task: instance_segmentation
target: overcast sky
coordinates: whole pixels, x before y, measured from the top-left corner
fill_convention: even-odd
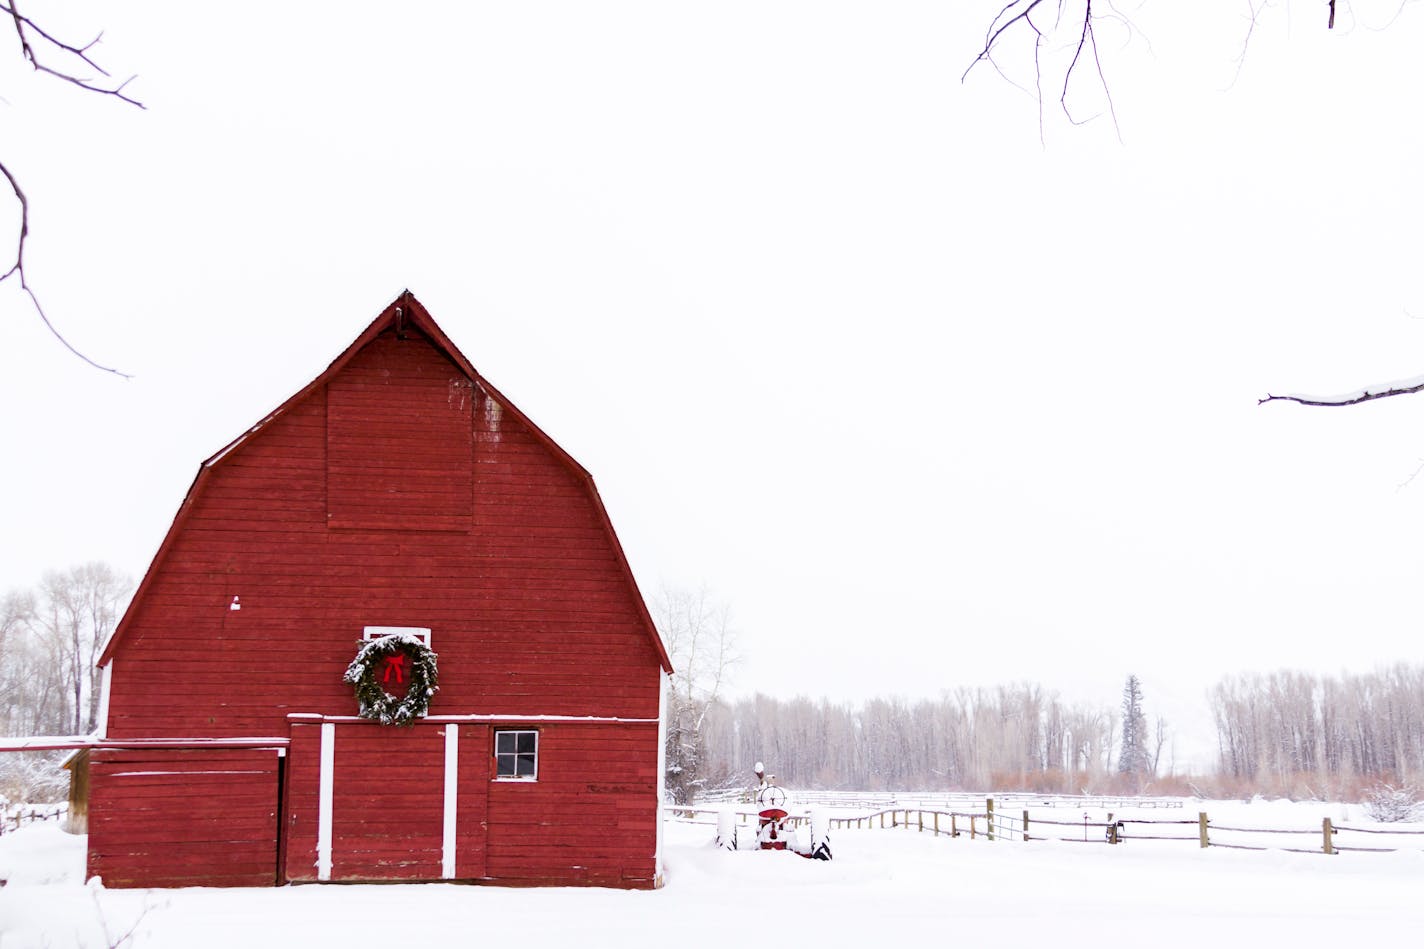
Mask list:
[[[282,9],[170,2],[68,4],[61,20],[37,0],[25,9],[69,38],[105,30],[97,55],[149,107],[143,112],[26,72],[10,42],[0,72],[3,155],[32,202],[29,276],[52,318],[82,351],[135,377],[125,381],[85,367],[47,335],[11,280],[0,287],[1,588],[33,585],[44,570],[98,558],[141,576],[200,462],[316,375],[403,288],[410,287],[480,371],[593,473],[643,590],[704,585],[731,605],[745,655],[737,691],[852,699],[1026,680],[1094,704],[1115,705],[1128,673],[1142,677],[1149,711],[1181,722],[1184,758],[1209,741],[1202,694],[1223,674],[1288,667],[1333,673],[1419,659],[1424,484],[1424,396],[1331,411],[1255,401],[1268,391],[1337,391],[1424,372],[1424,287],[1420,287],[1422,10],[1360,1],[1327,33],[1322,3],[1283,3],[1263,13],[1247,47],[1246,3],[1143,3],[1134,31],[1101,25],[1102,61],[1118,115],[1077,127],[985,68],[960,81],[999,2],[293,4]],[[1103,104],[1084,86],[1082,115]]]

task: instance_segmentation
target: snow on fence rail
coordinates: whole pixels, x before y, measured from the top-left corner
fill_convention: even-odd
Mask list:
[[[984,810],[969,811],[907,806],[877,807],[878,801],[869,802],[873,809],[857,814],[826,817],[831,830],[886,829],[903,828],[947,836],[1019,841],[1050,840],[1118,845],[1130,841],[1171,841],[1196,843],[1200,848],[1215,847],[1246,850],[1281,850],[1304,853],[1391,852],[1403,849],[1424,849],[1424,830],[1356,827],[1336,824],[1326,816],[1318,828],[1256,828],[1212,824],[1206,811],[1199,812],[1196,819],[1150,819],[1115,817],[1115,811],[1108,812],[1105,820],[1094,820],[1085,812],[1082,820],[1059,820],[1033,816],[1026,807],[1012,814],[992,797],[984,799]],[[721,808],[670,806],[665,811],[676,820],[715,825]],[[749,823],[758,817],[755,810],[738,809],[734,812],[740,823]],[[1379,842],[1395,846],[1368,845],[1354,834],[1372,835]],[[866,799],[847,800],[842,809],[867,805]],[[810,820],[807,816],[794,815],[788,819],[794,827]],[[1342,834],[1351,842],[1340,843]],[[1298,839],[1302,846],[1289,846]],[[1142,806],[1135,799],[1130,806]]]

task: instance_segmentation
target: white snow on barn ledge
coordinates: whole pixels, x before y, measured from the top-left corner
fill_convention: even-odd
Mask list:
[[[392,944],[410,939],[415,920],[423,943],[462,946],[477,930],[481,943],[547,947],[724,947],[749,940],[767,946],[941,945],[948,941],[977,949],[1001,947],[1140,945],[1161,949],[1200,949],[1201,945],[1319,947],[1412,937],[1424,921],[1418,891],[1424,880],[1424,852],[1323,855],[1202,849],[1186,844],[1127,840],[1122,846],[953,840],[905,830],[842,831],[835,835],[836,861],[814,862],[783,853],[729,853],[712,847],[710,827],[669,822],[667,887],[658,891],[553,888],[528,890],[439,884],[252,889],[110,890],[82,884],[83,840],[42,825],[0,838],[0,875],[11,881],[0,892],[0,945],[7,949],[92,949],[107,945],[98,916],[115,936],[136,923],[134,949],[245,949],[268,945]],[[1214,802],[1200,804],[1217,821],[1263,826],[1317,826],[1322,816],[1358,821],[1343,805]]]

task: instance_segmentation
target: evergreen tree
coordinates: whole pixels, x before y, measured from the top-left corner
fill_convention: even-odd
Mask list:
[[[1151,772],[1150,757],[1147,750],[1148,730],[1146,717],[1142,707],[1142,692],[1140,682],[1135,675],[1129,675],[1124,687],[1122,703],[1122,740],[1118,769],[1121,774],[1142,776]]]

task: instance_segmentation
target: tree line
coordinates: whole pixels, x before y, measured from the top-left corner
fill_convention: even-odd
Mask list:
[[[95,663],[107,638],[115,627],[134,587],[131,580],[103,562],[91,562],[63,570],[47,571],[36,586],[10,590],[0,598],[0,735],[88,734],[97,726],[100,676]]]
[[[786,785],[822,789],[1019,789],[1064,793],[1145,790],[1159,765],[1167,734],[1164,723],[1151,742],[1143,730],[1121,732],[1122,717],[1111,709],[1064,702],[1058,695],[1038,685],[1025,683],[991,688],[960,688],[935,699],[876,698],[859,705],[798,697],[787,701],[763,695],[715,703],[704,718],[705,778],[710,785],[722,780],[734,786],[745,781],[755,762],[762,761]],[[1136,723],[1143,722],[1140,689],[1135,694]]]
[[[1424,666],[1400,664],[1365,674],[1317,675],[1289,671],[1225,677],[1208,694],[1217,730],[1221,776],[1243,786],[1268,788],[1283,794],[1330,793],[1376,781],[1407,784],[1424,780]]]
[[[1289,671],[1224,677],[1205,694],[1217,728],[1218,757],[1202,774],[1178,774],[1163,757],[1172,737],[1163,718],[1148,719],[1140,681],[1129,675],[1118,708],[1065,703],[1056,693],[1033,684],[954,690],[934,699],[877,698],[857,705],[803,697],[781,699],[763,695],[711,702],[702,716],[699,787],[744,786],[755,762],[762,761],[789,787],[858,790],[1021,790],[1048,793],[1151,793],[1232,796],[1256,794],[1356,800],[1363,790],[1377,784],[1412,785],[1424,784],[1424,666],[1401,664],[1367,674],[1320,675]]]
[[[704,592],[664,591],[652,605],[677,671],[668,684],[667,787],[676,800],[687,800],[704,787],[743,786],[759,760],[789,786],[852,790],[1024,790],[1066,793],[1201,793],[1204,797],[1256,793],[1348,799],[1375,782],[1424,783],[1424,666],[1400,664],[1368,674],[1318,675],[1291,671],[1227,676],[1205,692],[1217,731],[1218,759],[1210,773],[1180,776],[1163,756],[1172,737],[1163,718],[1149,719],[1140,680],[1128,675],[1119,707],[1066,702],[1054,691],[1032,683],[950,690],[933,699],[878,698],[856,705],[822,698],[753,696],[728,701],[722,689],[737,662],[736,637],[727,607]],[[0,735],[87,734],[96,728],[101,687],[95,662],[131,594],[133,581],[102,562],[45,572],[39,584],[0,596]]]

